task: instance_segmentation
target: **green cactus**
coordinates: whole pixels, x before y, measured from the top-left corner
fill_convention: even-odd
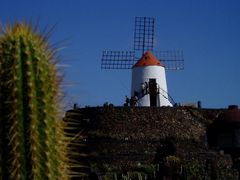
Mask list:
[[[50,47],[46,37],[26,23],[18,23],[12,26],[2,27],[0,37],[0,179],[6,179],[23,180],[32,179],[41,180],[68,179],[68,168],[65,152],[67,147],[64,144],[64,140],[61,121],[59,114],[59,89],[60,79],[57,74],[55,57],[55,53],[54,49]]]

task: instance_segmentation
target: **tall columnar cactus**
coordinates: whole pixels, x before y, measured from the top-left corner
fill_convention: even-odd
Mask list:
[[[39,32],[26,23],[18,23],[12,26],[2,27],[0,37],[0,179],[24,179],[34,179],[45,180],[64,179],[68,178],[67,173],[67,166],[65,163],[61,123],[58,106],[59,80],[55,65],[55,51],[49,45],[46,38]]]

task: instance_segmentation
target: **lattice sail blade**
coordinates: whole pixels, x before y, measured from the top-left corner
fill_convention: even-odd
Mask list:
[[[103,51],[102,55],[101,64],[101,69],[131,69],[133,65],[134,65],[136,61],[135,60],[135,52],[133,51]]]
[[[164,65],[167,70],[183,70],[184,68],[184,62],[183,51],[181,50],[167,50],[163,51],[159,51],[155,52],[154,53],[160,62]]]
[[[154,34],[154,26],[155,22],[154,18],[150,17],[136,17],[135,19],[135,23],[134,40],[134,50],[137,51],[142,51],[142,54],[146,51],[150,50],[151,51],[153,50]]]

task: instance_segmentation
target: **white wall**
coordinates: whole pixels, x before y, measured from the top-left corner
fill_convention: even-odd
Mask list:
[[[156,81],[159,86],[163,91],[160,90],[160,94],[158,95],[157,106],[172,106],[168,99],[164,98],[169,96],[167,95],[168,94],[164,92],[168,92],[167,89],[166,77],[165,72],[165,68],[161,66],[140,66],[138,67],[134,67],[132,70],[132,79],[131,96],[135,95],[134,94],[134,91],[141,92],[142,88],[141,89],[141,84],[145,82],[149,82],[149,79],[156,79]],[[138,106],[150,106],[150,98],[149,93],[142,98],[138,100]]]

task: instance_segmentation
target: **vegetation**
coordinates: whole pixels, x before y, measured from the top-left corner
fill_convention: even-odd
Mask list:
[[[117,168],[113,166],[104,164],[102,168],[96,169],[96,167],[92,170],[92,174],[95,174],[95,176],[90,176],[90,178],[85,178],[91,180],[91,177],[100,178],[106,180],[148,180],[171,179],[186,179],[207,180],[216,179],[221,180],[228,179],[237,180],[239,176],[238,171],[231,168],[226,164],[223,164],[223,160],[215,161],[208,162],[211,164],[204,164],[197,160],[191,159],[193,160],[181,160],[177,157],[171,156],[166,158],[164,164],[159,164],[141,165],[136,167],[131,170],[124,172],[121,168]],[[109,168],[103,168],[107,166]]]
[[[0,178],[5,180],[10,179],[18,180],[33,179],[39,180],[56,179],[68,179],[71,174],[69,171],[68,161],[65,156],[67,150],[66,141],[68,139],[63,137],[63,124],[59,115],[60,104],[59,91],[60,78],[57,74],[56,65],[55,50],[51,48],[47,40],[47,36],[42,35],[37,29],[32,27],[26,23],[17,23],[12,26],[1,27],[0,42],[0,135]]]

